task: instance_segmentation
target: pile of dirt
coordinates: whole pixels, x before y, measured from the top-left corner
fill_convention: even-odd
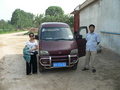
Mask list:
[[[30,28],[29,32],[38,32],[38,28]]]

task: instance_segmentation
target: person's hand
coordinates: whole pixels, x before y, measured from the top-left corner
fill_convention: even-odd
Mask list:
[[[34,50],[32,49],[29,51],[32,52]]]

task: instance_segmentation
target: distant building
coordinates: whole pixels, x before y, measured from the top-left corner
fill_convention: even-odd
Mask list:
[[[87,0],[82,4],[77,6],[71,14],[74,14],[74,31],[77,31],[80,26],[89,26],[89,24],[95,24],[96,28],[96,32],[98,32],[101,38],[101,45],[106,48],[110,49],[119,54],[120,54],[120,0]]]

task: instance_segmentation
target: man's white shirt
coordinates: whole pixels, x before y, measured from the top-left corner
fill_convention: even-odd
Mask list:
[[[92,33],[87,33],[86,38],[87,41],[86,46],[86,51],[97,51],[97,43],[100,42],[100,38],[98,34],[99,33],[94,32]]]

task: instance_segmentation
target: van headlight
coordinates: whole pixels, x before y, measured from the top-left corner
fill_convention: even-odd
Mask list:
[[[49,52],[44,50],[40,50],[40,54],[41,56],[45,56],[49,55]]]
[[[70,55],[78,54],[78,49],[73,49],[72,51],[71,49]]]

